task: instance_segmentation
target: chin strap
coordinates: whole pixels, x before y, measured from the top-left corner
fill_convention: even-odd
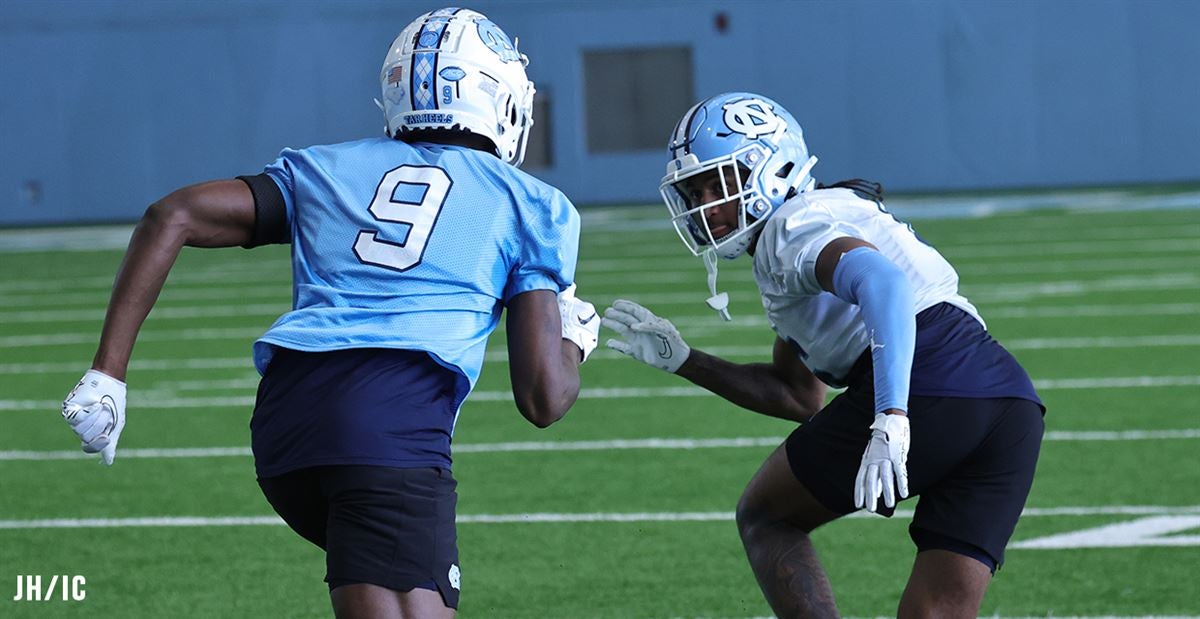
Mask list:
[[[702,256],[706,270],[708,274],[707,278],[709,290],[711,295],[706,301],[707,305],[712,309],[718,312],[725,321],[731,321],[731,317],[727,309],[729,301],[728,293],[725,292],[717,293],[716,289],[717,275],[717,265],[718,257],[713,249],[710,248],[703,252]]]
[[[378,98],[374,98],[373,100],[376,105],[384,114],[385,118],[385,122],[384,133],[389,137],[394,137],[389,129],[387,121],[387,111],[382,103]]]
[[[719,259],[713,248],[709,247],[701,254],[708,275],[707,280],[711,296],[706,301],[707,305],[713,310],[718,312],[725,321],[732,321],[731,317],[728,311],[729,297],[727,292],[718,293],[716,287],[718,269],[717,264]],[[816,184],[815,179],[809,178],[809,173],[818,161],[817,156],[810,156],[796,176],[794,189],[800,192],[811,190]],[[808,178],[808,182],[801,186],[800,182]]]

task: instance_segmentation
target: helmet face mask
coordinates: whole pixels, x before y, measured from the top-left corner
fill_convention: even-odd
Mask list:
[[[490,140],[495,147],[497,156],[517,167],[523,161],[529,128],[533,125],[532,111],[535,89],[525,72],[528,59],[498,26],[479,13],[468,9],[446,8],[424,14],[407,26],[395,39],[384,61],[380,76],[382,96],[378,103],[385,115],[387,132],[390,137],[399,137],[408,132],[427,130],[450,130],[470,132]]]
[[[771,211],[770,207],[752,180],[755,170],[746,165],[746,161],[760,161],[764,159],[759,146],[751,145],[738,152],[711,160],[679,172],[680,180],[673,182],[664,181],[659,190],[671,213],[673,225],[687,247],[697,256],[709,247],[722,257],[735,258],[746,250],[753,235],[754,224]],[[705,214],[709,209],[719,208],[732,201],[737,203],[737,227],[716,237]],[[713,191],[714,199],[701,203],[695,186],[711,181],[720,191]]]
[[[747,93],[728,93],[702,101],[686,113],[676,127],[668,146],[671,157],[660,185],[660,191],[677,232],[689,250],[698,255],[709,250],[722,257],[732,259],[744,253],[755,239],[762,223],[792,195],[816,184],[809,173],[817,158],[809,156],[800,127],[787,111],[767,98]],[[737,228],[715,239],[703,212],[732,201],[737,200]],[[687,191],[700,179],[715,174],[720,177],[723,196],[700,205]]]

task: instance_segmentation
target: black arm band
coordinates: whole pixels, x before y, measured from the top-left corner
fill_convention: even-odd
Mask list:
[[[251,248],[269,244],[284,244],[290,242],[290,235],[287,223],[286,205],[282,194],[277,184],[266,173],[250,176],[238,176],[237,178],[247,184],[254,198],[256,217],[252,239],[242,247]]]

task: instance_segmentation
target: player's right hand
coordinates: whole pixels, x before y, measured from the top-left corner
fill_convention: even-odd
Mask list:
[[[87,453],[100,453],[103,464],[112,465],[120,435],[125,425],[126,384],[99,371],[89,369],[62,404],[62,416],[80,439],[82,450]]]
[[[607,346],[639,361],[674,374],[690,355],[691,350],[671,322],[654,314],[649,310],[632,301],[619,299],[614,301],[612,306],[605,310],[602,325],[616,332],[623,340],[611,339],[606,341]]]
[[[907,458],[910,447],[910,425],[906,415],[896,414],[876,414],[874,422],[870,427],[872,432],[855,480],[854,495],[855,506],[873,512],[877,510],[878,499],[882,496],[884,505],[890,508],[895,506],[897,498],[905,498],[909,495],[907,465]]]
[[[596,310],[593,304],[578,298],[574,296],[576,285],[572,283],[567,289],[559,293],[558,300],[562,330],[562,338],[574,343],[580,348],[582,355],[580,363],[584,362],[597,346],[600,326]]]

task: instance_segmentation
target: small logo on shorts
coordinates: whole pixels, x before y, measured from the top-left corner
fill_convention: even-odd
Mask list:
[[[456,564],[452,564],[449,570],[448,575],[449,582],[452,588],[456,590],[460,590],[460,582],[461,576],[460,569]]]

